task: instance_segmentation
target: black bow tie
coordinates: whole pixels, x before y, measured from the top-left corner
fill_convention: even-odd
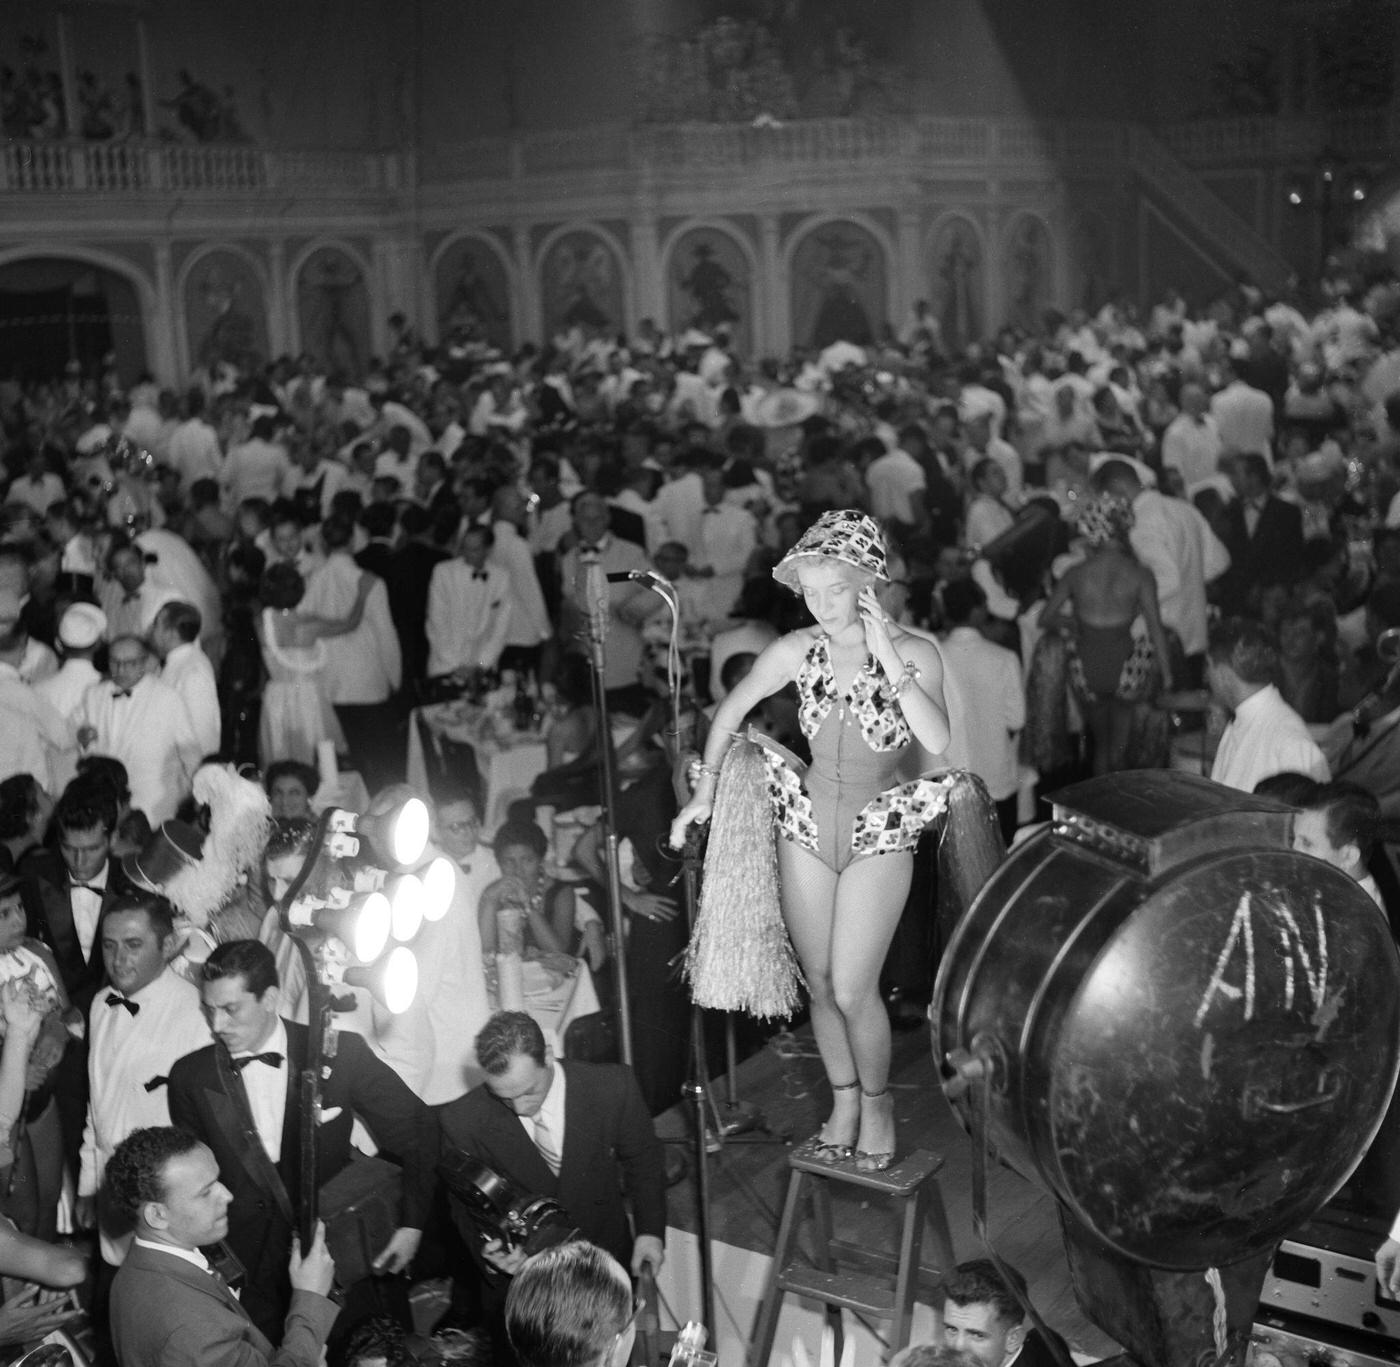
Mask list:
[[[233,1068],[240,1073],[250,1064],[254,1062],[261,1062],[274,1069],[280,1067],[283,1059],[282,1053],[269,1051],[231,1059]]]
[[[582,543],[579,548],[579,552],[581,556],[598,556],[601,552],[602,548],[600,544],[594,543]]]
[[[127,605],[133,603],[138,602],[140,598],[139,590],[126,593],[122,600],[123,605]]]
[[[483,570],[478,570],[473,572],[472,577],[474,581],[485,581],[489,578],[487,572]]]
[[[132,697],[132,692],[131,688],[126,690],[118,690],[114,691],[114,700],[121,699],[128,699]]]
[[[109,993],[106,998],[106,1004],[110,1007],[123,1006],[133,1017],[139,1013],[140,1005],[132,1000],[116,993]]]

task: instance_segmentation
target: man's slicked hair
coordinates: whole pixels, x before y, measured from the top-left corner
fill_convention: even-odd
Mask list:
[[[278,986],[279,980],[273,951],[257,940],[234,940],[217,945],[201,967],[200,976],[201,982],[208,983],[227,978],[241,977],[246,990],[259,999],[270,989]]]
[[[945,1299],[960,1307],[990,1303],[1000,1323],[1009,1328],[1021,1324],[1024,1312],[1016,1291],[1024,1295],[1027,1287],[1024,1278],[1016,1269],[1008,1267],[1008,1271],[1017,1285],[1014,1291],[989,1259],[978,1259],[958,1264],[943,1285]]]
[[[512,1058],[522,1054],[530,1057],[536,1064],[543,1066],[546,1061],[546,1042],[539,1024],[524,1011],[502,1011],[493,1014],[476,1038],[475,1045],[479,1065],[489,1076],[498,1076],[506,1071]]]

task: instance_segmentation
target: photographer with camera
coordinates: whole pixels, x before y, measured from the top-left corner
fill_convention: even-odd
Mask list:
[[[482,1085],[439,1110],[445,1149],[461,1149],[528,1192],[556,1200],[581,1235],[605,1249],[636,1276],[648,1265],[654,1274],[664,1262],[665,1182],[663,1153],[633,1073],[626,1066],[553,1060],[539,1025],[523,1011],[495,1013],[475,1040],[477,1057],[486,1077]],[[496,1273],[516,1274],[524,1260],[524,1252],[491,1240],[484,1246],[468,1205],[454,1193],[453,1212],[467,1242]],[[636,1237],[629,1228],[628,1205]]]

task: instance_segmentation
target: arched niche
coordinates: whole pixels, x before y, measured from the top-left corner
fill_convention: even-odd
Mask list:
[[[269,345],[265,279],[259,264],[249,254],[229,244],[215,244],[201,250],[183,268],[180,292],[190,368],[203,367],[225,361],[247,368],[261,364],[268,357]]]
[[[888,258],[886,248],[870,228],[849,218],[830,218],[805,228],[793,242],[789,269],[793,343],[821,348],[839,340],[862,346],[876,341],[888,317]]]
[[[499,246],[488,237],[470,231],[447,240],[438,250],[431,270],[439,340],[445,340],[460,328],[467,328],[505,352],[513,349],[512,303],[514,292],[511,272]]]
[[[363,377],[371,351],[371,308],[367,266],[349,248],[337,243],[314,245],[294,268],[293,282],[300,351],[310,354],[319,365],[352,378]]]
[[[699,223],[684,227],[673,236],[663,256],[666,283],[667,323],[674,333],[694,328],[708,335],[721,326],[728,329],[738,355],[752,355],[754,330],[755,264],[749,247],[735,233],[713,224]]]
[[[69,360],[79,360],[86,370],[95,370],[107,353],[115,355],[117,372],[124,382],[133,382],[149,365],[147,330],[152,316],[153,287],[130,263],[109,254],[82,248],[21,246],[0,254],[0,372],[41,379],[60,372]]]
[[[932,313],[939,325],[941,348],[946,354],[959,351],[971,342],[982,339],[987,331],[986,257],[982,233],[975,221],[965,214],[949,213],[936,221],[930,233],[927,257],[927,295]]]
[[[579,328],[586,334],[604,334],[623,330],[628,313],[624,257],[616,242],[600,228],[579,225],[561,229],[548,238],[539,257],[540,298],[544,336],[551,337]]]
[[[1099,213],[1085,212],[1074,221],[1070,242],[1071,299],[1073,306],[1084,310],[1092,316],[1109,300],[1115,291],[1115,259],[1112,230],[1107,220]]]
[[[1002,258],[1002,279],[1004,283],[1004,323],[1033,332],[1040,328],[1044,312],[1055,301],[1053,238],[1046,220],[1033,213],[1020,213],[1008,223],[1003,239]]]

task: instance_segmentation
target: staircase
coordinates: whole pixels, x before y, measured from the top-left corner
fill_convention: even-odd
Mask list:
[[[1200,177],[1146,128],[1138,124],[1129,130],[1127,152],[1131,169],[1177,221],[1217,259],[1238,271],[1246,273],[1267,292],[1282,286],[1292,267],[1267,239],[1216,195]]]

